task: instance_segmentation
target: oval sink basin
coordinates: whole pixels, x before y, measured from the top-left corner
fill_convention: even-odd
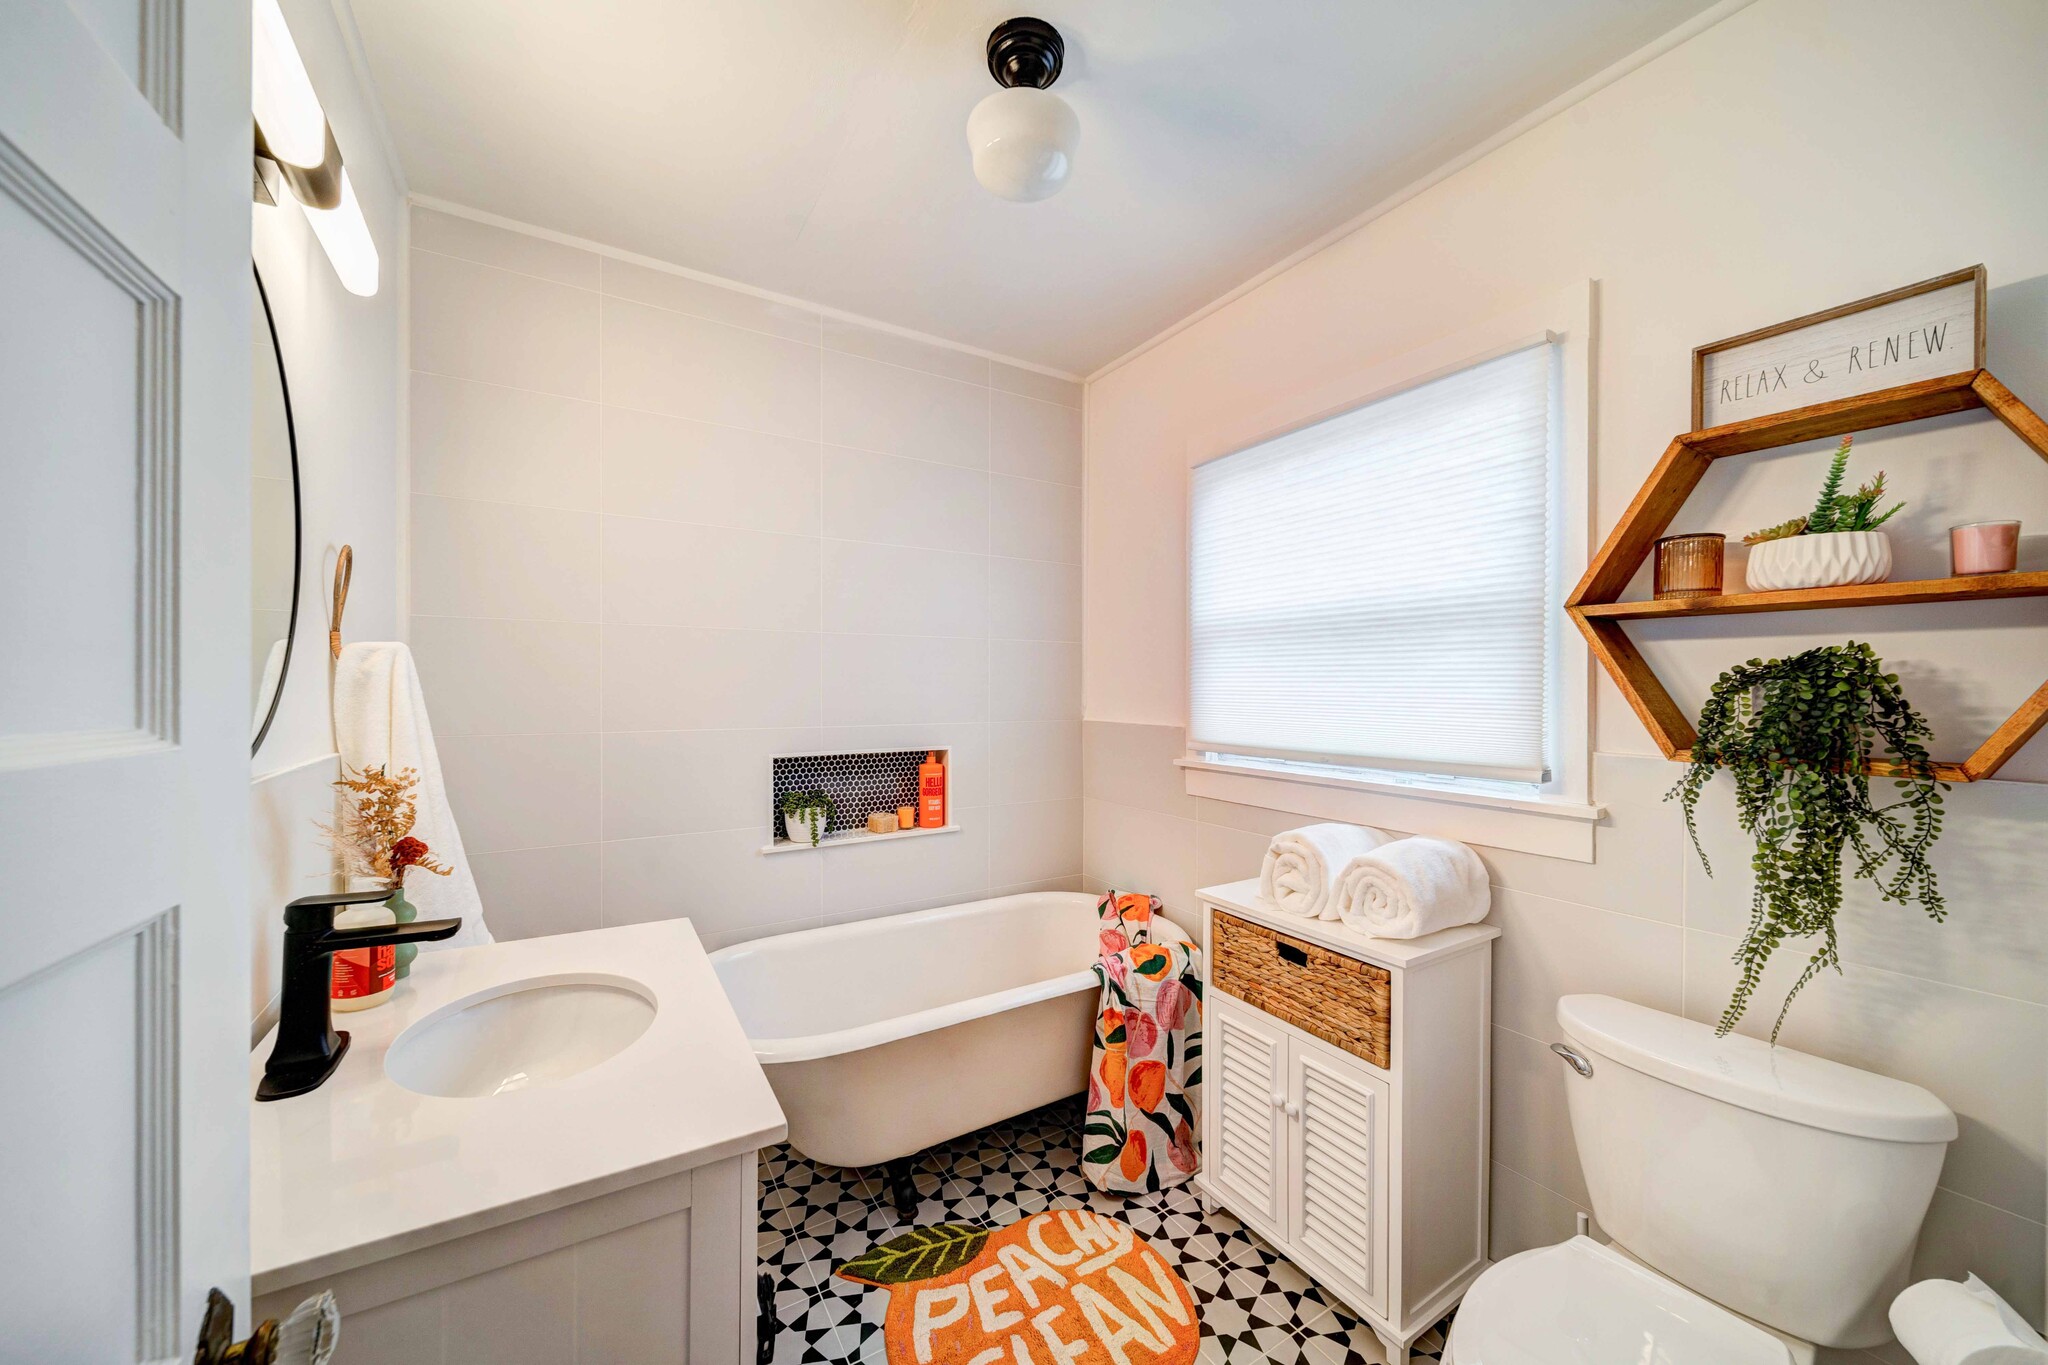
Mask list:
[[[566,1079],[617,1055],[642,1035],[655,1017],[655,1005],[637,984],[618,977],[578,977],[523,980],[452,1003],[401,1032],[386,1055],[385,1070],[394,1082],[421,1095],[456,1098],[486,1097]]]

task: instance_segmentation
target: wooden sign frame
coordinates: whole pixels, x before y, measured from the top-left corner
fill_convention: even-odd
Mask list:
[[[1691,431],[1698,432],[1705,428],[1705,368],[1707,357],[1908,299],[1969,282],[1975,285],[1975,325],[1969,362],[1957,365],[1953,373],[1967,375],[1984,369],[1986,360],[1986,272],[1982,263],[1899,288],[1696,347],[1692,352]],[[1751,420],[1789,416],[1836,402],[1879,400],[1926,381],[1924,376],[1920,380],[1760,416]]]

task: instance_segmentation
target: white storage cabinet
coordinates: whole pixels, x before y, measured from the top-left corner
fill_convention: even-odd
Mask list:
[[[1361,980],[1379,980],[1383,1022],[1374,1047],[1347,1037],[1348,1047],[1317,1034],[1343,1036],[1314,1010],[1268,1001],[1294,1023],[1231,995],[1214,953],[1204,953],[1205,1023],[1202,1167],[1194,1180],[1205,1204],[1228,1209],[1370,1324],[1394,1365],[1406,1365],[1412,1342],[1441,1319],[1488,1263],[1489,1057],[1492,925],[1467,926],[1407,941],[1368,938],[1338,924],[1302,920],[1259,905],[1255,880],[1201,890],[1205,945],[1217,944],[1219,914],[1272,931],[1289,963],[1320,948],[1367,965]],[[1384,1067],[1357,1052],[1384,1054]]]

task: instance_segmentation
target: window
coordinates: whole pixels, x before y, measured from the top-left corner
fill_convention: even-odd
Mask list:
[[[1431,774],[1506,791],[1553,791],[1559,770],[1562,447],[1559,344],[1549,336],[1196,466],[1192,474],[1190,509],[1190,748],[1198,753],[1320,772]]]

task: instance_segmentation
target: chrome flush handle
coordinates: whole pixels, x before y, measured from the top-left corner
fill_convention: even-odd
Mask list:
[[[1590,1078],[1593,1074],[1593,1068],[1584,1056],[1562,1043],[1552,1043],[1549,1049],[1561,1058],[1576,1072],[1582,1077]]]

